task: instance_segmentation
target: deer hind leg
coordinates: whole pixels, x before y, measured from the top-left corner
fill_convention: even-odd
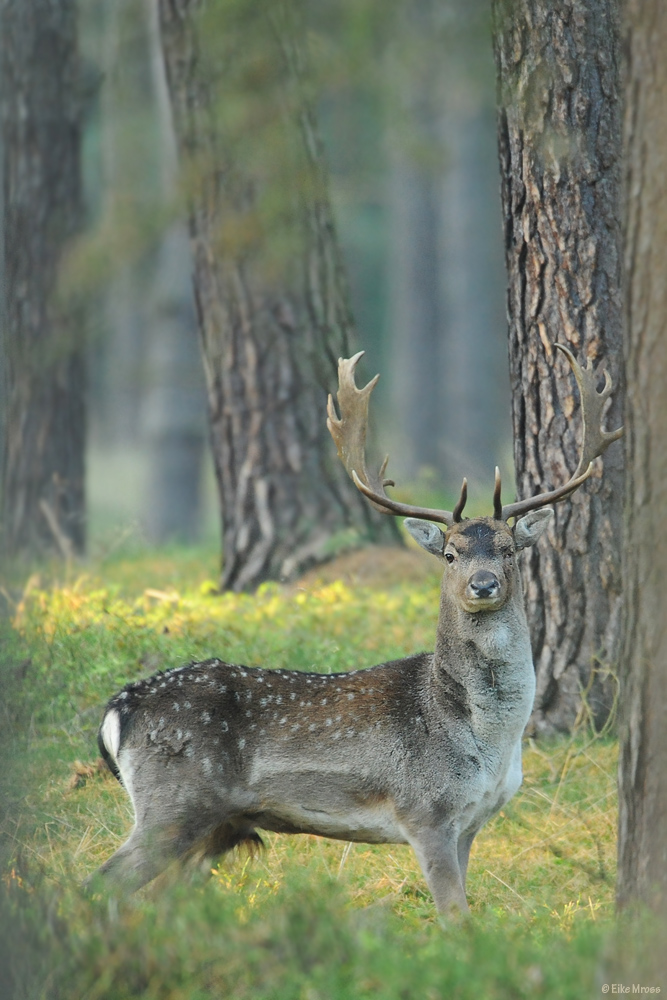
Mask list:
[[[178,833],[172,829],[165,828],[148,829],[136,826],[127,841],[84,883],[84,888],[93,888],[103,884],[115,886],[129,893],[134,892],[161,874],[171,861],[178,857],[177,843]]]
[[[159,821],[152,817],[137,825],[128,839],[100,868],[85,884],[88,888],[102,881],[120,888],[125,892],[132,893],[157,877],[174,861],[188,863],[205,874],[210,874],[210,869],[219,857],[237,847],[246,846],[252,855],[265,845],[250,823],[237,820],[220,821],[220,817],[206,816],[199,812],[188,812],[185,816]]]
[[[128,839],[84,885],[89,888],[98,885],[112,885],[128,893],[134,892],[157,877],[174,861],[183,862],[194,856],[212,858],[243,842],[260,840],[247,823],[243,825],[224,815],[224,806],[218,801],[215,807],[207,807],[202,791],[183,779],[165,781],[162,761],[140,761],[137,767],[129,753],[119,761],[119,770],[125,788],[131,799],[136,820],[134,829]]]
[[[242,844],[249,846],[252,851],[263,845],[260,837],[250,828],[237,826],[228,822],[219,823],[216,827],[213,821],[203,822],[199,816],[196,824],[186,820],[151,826],[137,826],[128,839],[98,870],[84,885],[89,888],[97,884],[113,885],[128,893],[135,892],[162,873],[173,862],[189,863],[208,874],[213,864],[221,855]]]

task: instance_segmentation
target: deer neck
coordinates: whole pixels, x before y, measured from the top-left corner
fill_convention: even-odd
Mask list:
[[[446,692],[451,680],[464,693],[473,729],[489,735],[501,730],[511,731],[519,739],[530,714],[534,698],[535,680],[528,626],[519,590],[516,597],[511,597],[500,610],[472,614],[464,611],[446,594],[442,594],[433,666],[434,686]]]

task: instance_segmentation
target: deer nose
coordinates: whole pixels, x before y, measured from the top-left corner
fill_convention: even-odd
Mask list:
[[[473,573],[468,582],[468,589],[472,593],[473,597],[482,599],[495,597],[500,588],[498,578],[492,572],[480,570]]]

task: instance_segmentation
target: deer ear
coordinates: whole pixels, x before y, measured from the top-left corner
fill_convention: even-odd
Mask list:
[[[404,524],[409,533],[422,548],[434,555],[442,558],[445,544],[445,535],[442,530],[434,524],[430,522],[414,518],[405,518]]]
[[[542,535],[554,513],[551,508],[543,508],[527,513],[525,516],[518,520],[514,528],[514,534],[516,549],[520,550],[534,545]]]

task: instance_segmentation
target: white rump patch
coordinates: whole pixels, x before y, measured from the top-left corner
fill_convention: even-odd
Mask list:
[[[117,764],[117,757],[120,745],[120,718],[119,714],[115,709],[111,709],[104,718],[101,728],[100,733],[102,741],[107,751]]]

